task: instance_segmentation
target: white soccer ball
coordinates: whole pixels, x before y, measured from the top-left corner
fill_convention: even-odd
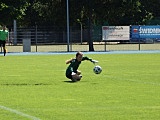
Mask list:
[[[102,68],[98,65],[96,65],[93,69],[93,70],[95,74],[100,74],[102,72]]]

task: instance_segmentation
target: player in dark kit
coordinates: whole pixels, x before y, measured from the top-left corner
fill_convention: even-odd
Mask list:
[[[4,56],[6,55],[6,46],[5,48],[6,41],[8,38],[8,31],[6,30],[6,26],[3,25],[3,29],[1,30],[0,31],[0,45],[2,45],[3,46]]]
[[[81,63],[81,61],[88,60],[94,63],[97,63],[99,61],[93,60],[92,59],[87,57],[83,57],[83,53],[81,52],[77,52],[76,54],[76,58],[73,58],[66,61],[66,64],[69,64],[70,62],[70,64],[66,70],[66,77],[72,80],[73,82],[80,81],[82,77],[81,75],[81,71],[78,70],[78,68]]]

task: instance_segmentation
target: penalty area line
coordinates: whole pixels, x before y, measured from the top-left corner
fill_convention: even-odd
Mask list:
[[[21,116],[34,120],[41,120],[39,118],[32,116],[29,115],[22,112],[18,111],[14,109],[13,109],[0,105],[0,109],[2,109],[8,111],[12,113],[14,113]]]

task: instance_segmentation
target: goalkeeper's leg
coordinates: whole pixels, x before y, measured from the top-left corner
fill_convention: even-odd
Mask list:
[[[80,75],[81,73],[81,71],[77,70],[77,75]]]
[[[75,82],[80,81],[82,77],[80,74],[82,73],[79,71],[76,72],[78,73],[72,73],[72,81]]]

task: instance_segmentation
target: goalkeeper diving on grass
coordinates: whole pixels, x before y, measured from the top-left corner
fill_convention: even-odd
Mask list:
[[[99,61],[93,60],[92,59],[87,57],[87,56],[84,57],[82,52],[77,52],[76,54],[76,58],[72,58],[66,61],[66,64],[70,64],[69,65],[66,70],[66,76],[67,78],[72,80],[74,82],[80,81],[82,77],[81,73],[82,72],[78,70],[78,68],[81,63],[81,61],[87,60],[95,64],[95,63],[99,63],[97,62]]]

